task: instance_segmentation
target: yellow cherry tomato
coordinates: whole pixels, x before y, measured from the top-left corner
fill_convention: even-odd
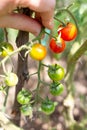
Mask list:
[[[34,43],[31,49],[30,54],[31,58],[36,59],[34,60],[39,60],[39,61],[44,59],[46,57],[47,51],[46,47],[39,43],[36,43],[35,45]]]

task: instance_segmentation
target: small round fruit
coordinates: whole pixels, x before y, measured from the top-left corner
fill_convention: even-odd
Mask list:
[[[39,43],[35,43],[37,44],[33,44],[32,48],[31,46],[30,55],[31,57],[36,60],[40,60],[39,61],[44,59],[46,57],[47,51],[46,47]]]
[[[50,92],[53,96],[57,96],[61,95],[64,90],[64,88],[63,84],[62,84],[59,82],[53,82],[52,84],[51,82],[50,88]]]
[[[0,55],[1,57],[5,57],[10,54],[10,53],[14,51],[14,49],[12,45],[10,43],[6,42],[2,42],[1,44],[0,42]]]
[[[66,41],[70,41],[75,39],[77,35],[77,26],[76,28],[75,24],[69,22],[69,24],[68,22],[66,26],[59,26],[58,29],[58,33],[61,37],[62,39]]]
[[[32,107],[29,105],[24,105],[22,106],[21,106],[20,110],[22,114],[26,116],[30,116],[31,119],[33,115],[32,111],[33,113]]]
[[[47,115],[48,115],[52,114],[55,110],[55,106],[54,102],[48,99],[47,99],[43,100],[43,101],[41,105],[41,111]]]
[[[28,104],[31,98],[31,94],[28,90],[24,89],[22,89],[17,95],[17,99],[18,103],[23,104],[21,105],[25,104]]]
[[[53,52],[57,54],[58,53],[60,53],[64,51],[66,46],[65,41],[61,38],[59,37],[57,41],[53,38],[50,40],[50,45],[49,43],[50,48]]]
[[[52,64],[54,65],[49,66],[48,70],[48,74],[51,80],[52,79],[54,81],[58,81],[63,79],[65,74],[64,69],[64,68],[57,64]]]
[[[16,74],[11,72],[12,73],[8,73],[5,77],[5,82],[7,86],[11,87],[12,86],[16,86],[18,82],[18,78]]]

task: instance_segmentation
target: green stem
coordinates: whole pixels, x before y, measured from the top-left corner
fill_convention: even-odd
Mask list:
[[[70,7],[68,6],[67,8],[63,8],[58,10],[57,13],[60,12],[65,11],[71,16],[75,23],[78,31],[79,33],[79,28],[76,20],[74,16],[70,11],[68,8]]]
[[[41,83],[47,86],[50,86],[50,84],[46,82],[42,81],[40,81]]]
[[[40,77],[41,65],[41,61],[39,61],[38,72],[38,81],[36,91],[36,102],[38,102],[38,98],[40,85]]]
[[[73,66],[75,66],[75,65],[77,61],[85,52],[86,50],[87,52],[87,40],[86,40],[75,53],[69,60],[68,63],[66,75],[72,70]]]
[[[45,33],[50,36],[54,38],[56,40],[58,39],[50,33],[49,33],[44,30],[44,34]]]
[[[50,66],[42,63],[40,64],[44,65],[43,66],[48,67]]]
[[[5,99],[3,105],[2,111],[5,112],[7,100],[8,97],[9,87],[7,87]]]
[[[33,73],[28,76],[30,77],[34,75],[39,73],[37,72]]]
[[[58,21],[64,26],[65,26],[65,23],[56,17],[54,15],[54,19]]]

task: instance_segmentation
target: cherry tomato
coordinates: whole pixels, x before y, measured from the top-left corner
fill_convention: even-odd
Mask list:
[[[16,74],[11,72],[12,73],[8,73],[5,77],[5,82],[7,86],[11,87],[12,86],[16,86],[18,82],[18,78]]]
[[[14,51],[14,49],[12,45],[10,43],[6,42],[2,42],[1,44],[0,42],[0,55],[1,57],[5,57],[10,54],[10,53]]]
[[[32,111],[33,113],[32,107],[29,105],[24,105],[22,106],[21,106],[20,110],[22,114],[26,116],[30,116],[31,119],[33,115]]]
[[[68,22],[66,26],[59,26],[58,30],[58,34],[60,34],[62,39],[66,41],[70,41],[75,39],[77,35],[77,30],[76,26],[72,23],[69,22],[69,24]]]
[[[49,45],[51,50],[55,53],[59,53],[63,52],[66,46],[65,41],[61,38],[59,37],[57,41],[53,38],[51,40]]]
[[[52,84],[51,82],[50,88],[50,92],[52,95],[57,96],[61,94],[62,94],[62,93],[64,90],[64,86],[59,82],[53,82]]]
[[[48,115],[52,114],[55,110],[55,106],[54,102],[50,100],[48,98],[44,100],[43,101],[41,105],[41,111],[47,115]]]
[[[28,104],[31,98],[31,94],[28,90],[22,89],[17,95],[17,101],[21,104]]]
[[[64,68],[57,64],[52,64],[54,65],[49,66],[48,70],[48,74],[50,78],[54,81],[58,81],[63,79],[65,74],[64,69]]]
[[[39,43],[35,43],[37,44],[33,44],[32,49],[31,47],[30,55],[33,59],[38,60],[43,60],[46,56],[47,52],[46,47]]]

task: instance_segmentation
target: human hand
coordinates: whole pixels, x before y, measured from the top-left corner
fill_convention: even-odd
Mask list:
[[[16,29],[30,32],[35,35],[37,36],[40,33],[42,25],[47,28],[50,29],[54,28],[53,27],[53,19],[55,4],[56,3],[55,0],[2,0],[4,1],[0,2],[0,28],[6,27],[8,28],[12,28]],[[18,7],[28,8],[32,10],[36,13],[36,19],[40,19],[41,21],[39,22],[38,21],[34,19],[29,17],[29,16],[23,14],[15,13],[14,14],[13,10]],[[41,25],[40,23],[41,22]]]

